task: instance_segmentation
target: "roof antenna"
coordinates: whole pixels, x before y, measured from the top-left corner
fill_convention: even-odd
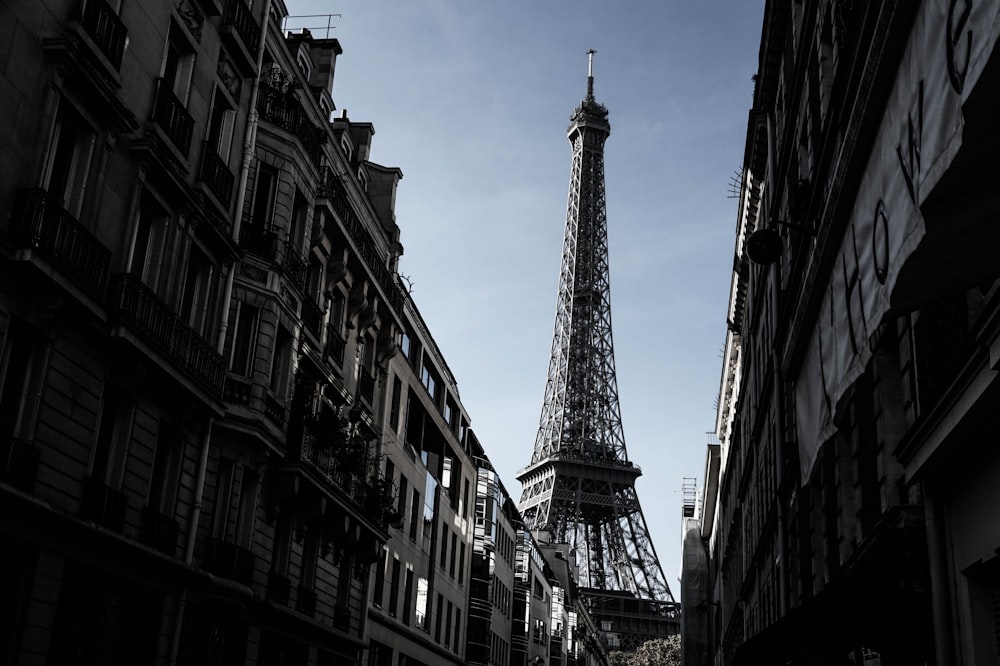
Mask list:
[[[593,99],[593,61],[596,50],[594,49],[590,49],[587,51],[589,60],[588,65],[588,90],[587,95],[588,99]]]

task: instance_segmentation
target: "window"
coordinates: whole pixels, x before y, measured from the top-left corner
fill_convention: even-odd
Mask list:
[[[411,540],[416,541],[418,525],[420,522],[420,506],[421,499],[419,491],[415,487],[412,491],[411,507],[410,514],[410,521],[409,536]]]
[[[420,376],[421,382],[436,404],[440,396],[440,381],[436,372],[430,366],[426,357],[422,366]]]
[[[296,190],[293,201],[291,220],[291,225],[288,236],[291,250],[297,255],[302,253],[308,219],[309,203],[300,191]]]
[[[168,242],[170,223],[170,215],[151,195],[144,194],[140,203],[136,220],[132,252],[129,264],[129,272],[139,277],[149,288],[162,297],[166,294],[169,272],[164,265]]]
[[[222,161],[227,167],[230,159],[236,112],[231,107],[224,95],[216,88],[214,94],[208,134],[208,146]]]
[[[398,606],[399,589],[401,573],[401,562],[394,554],[390,582],[389,614],[395,616]]]
[[[232,459],[224,459],[220,460],[213,520],[212,537],[219,540],[225,539],[228,528],[228,522],[232,497],[235,469],[235,463]]]
[[[400,420],[400,407],[402,387],[400,377],[395,375],[392,385],[392,394],[389,421],[391,428],[398,433],[398,428]]]
[[[460,585],[464,583],[464,572],[465,568],[464,566],[466,551],[466,545],[463,541],[460,545],[459,565],[458,574],[458,581]]]
[[[272,555],[272,570],[280,575],[287,576],[295,517],[293,507],[289,506],[279,510],[278,522],[276,527],[275,542]]]
[[[427,616],[429,611],[428,607],[429,593],[429,581],[425,576],[419,576],[417,583],[417,589],[415,623],[417,627],[425,631],[429,630]]]
[[[442,520],[441,525],[439,559],[439,565],[443,571],[446,567],[447,557],[447,538],[449,531],[446,520]]]
[[[96,438],[92,454],[90,475],[91,479],[115,488],[120,488],[123,480],[130,436],[133,407],[133,401],[123,390],[107,383],[102,396],[102,403]]]
[[[436,642],[440,642],[441,638],[442,618],[444,610],[444,599],[442,593],[437,593],[437,602],[436,609],[437,607],[434,635],[434,639]]]
[[[197,244],[191,244],[181,306],[181,314],[190,326],[198,333],[204,337],[209,333],[211,315],[214,304],[214,295],[212,285],[215,272],[215,266]]]
[[[305,45],[300,43],[296,56],[296,62],[300,70],[308,81],[311,76],[312,64],[310,56]]]
[[[284,399],[287,393],[289,382],[293,340],[293,335],[283,327],[279,325],[276,332],[274,353],[269,382],[269,387],[276,397]]]
[[[251,213],[250,226],[260,229],[264,229],[270,226],[273,213],[278,177],[277,171],[264,165],[258,165]]]
[[[78,218],[81,210],[91,163],[95,150],[96,134],[75,109],[63,99],[60,103],[52,139],[50,157],[47,166],[44,185],[54,204],[61,206],[71,215]]]
[[[0,372],[0,437],[15,437],[28,439],[27,433],[34,419],[34,412],[36,401],[45,371],[46,356],[43,352],[39,331],[13,318],[7,331]]]
[[[373,589],[372,604],[378,608],[382,608],[384,596],[385,576],[385,570],[387,565],[388,551],[384,546],[380,551],[379,559],[376,565]]]
[[[445,630],[444,645],[448,647],[451,643],[452,629],[452,624],[453,606],[452,602],[448,599],[445,621]]]
[[[181,460],[183,455],[184,439],[183,432],[172,424],[160,423],[150,480],[147,504],[151,509],[161,514],[169,516],[173,514],[176,504]]]
[[[246,303],[240,303],[236,321],[236,328],[233,339],[232,354],[230,361],[230,371],[240,376],[249,377],[251,373],[253,365],[259,315],[259,309]]]
[[[256,471],[249,467],[244,467],[242,477],[236,527],[235,544],[248,549],[252,547],[255,527],[256,512],[260,483],[260,478]]]
[[[195,60],[195,53],[184,37],[182,32],[175,24],[171,23],[162,70],[162,79],[176,98],[186,107],[190,90]]]
[[[408,489],[408,480],[401,472],[400,479],[400,483],[399,492],[397,500],[398,502],[397,511],[401,516],[405,516],[407,495]]]
[[[402,623],[409,625],[411,618],[414,573],[411,567],[407,565],[405,575],[404,592],[402,618]]]
[[[449,566],[449,574],[454,580],[456,572],[456,557],[458,549],[457,540],[458,533],[452,532],[451,537],[451,542]]]

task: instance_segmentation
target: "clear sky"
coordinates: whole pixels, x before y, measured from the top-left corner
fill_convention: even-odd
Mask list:
[[[457,380],[462,402],[480,439],[515,502],[521,494],[515,472],[529,464],[539,420],[552,338],[571,158],[566,132],[571,112],[586,93],[587,49],[595,49],[595,98],[609,109],[612,130],[605,151],[612,315],[620,406],[629,458],[644,470],[636,486],[653,542],[672,591],[678,598],[681,551],[681,489],[684,477],[703,477],[707,433],[714,430],[736,223],[736,200],[729,197],[731,180],[741,166],[765,0],[543,0],[504,2],[492,0],[286,0],[290,15],[333,14],[331,35],[341,41],[333,91],[336,113],[375,125],[371,161],[403,170],[395,211],[405,251],[399,270],[412,281],[414,299]],[[325,18],[292,19],[288,27],[328,25]]]

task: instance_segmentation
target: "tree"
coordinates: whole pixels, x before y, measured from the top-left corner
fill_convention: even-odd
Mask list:
[[[681,666],[680,635],[673,635],[666,638],[655,639],[645,642],[634,652],[628,652],[614,651],[609,654],[609,666]]]

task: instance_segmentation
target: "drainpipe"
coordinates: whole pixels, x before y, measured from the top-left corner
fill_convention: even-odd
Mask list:
[[[240,169],[232,232],[233,242],[238,243],[245,200],[248,174],[254,151],[257,122],[256,104],[259,91],[261,70],[268,32],[271,0],[264,0],[260,21],[261,33],[256,58],[257,73],[252,84],[243,156]],[[184,564],[188,567],[192,566],[198,526],[201,513],[214,418],[208,417],[200,449],[194,496],[185,545]],[[226,333],[228,328],[236,264],[235,260],[231,265],[226,277],[216,350],[221,356],[224,350]],[[171,641],[169,665],[175,666],[177,662],[186,604],[189,593],[189,584],[185,583],[181,588]]]

